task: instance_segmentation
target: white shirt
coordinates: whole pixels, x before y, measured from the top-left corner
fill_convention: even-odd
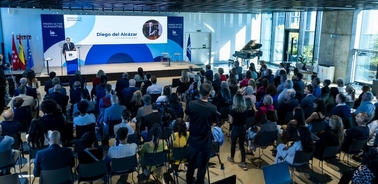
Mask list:
[[[124,127],[126,127],[128,130],[128,135],[131,135],[135,133],[134,129],[131,127],[130,123],[127,123],[123,122],[114,126],[114,133],[115,133],[117,132],[119,128]]]
[[[156,84],[153,84],[147,88],[146,91],[147,94],[161,94],[162,92],[162,87]]]
[[[367,143],[368,146],[373,146],[374,144],[374,140],[375,142],[376,135],[378,131],[378,120],[375,120],[373,121],[367,125],[369,129],[369,139]]]
[[[35,102],[34,98],[25,94],[21,94],[16,97],[21,97],[24,101],[22,105],[22,107],[27,106],[35,107]],[[15,97],[13,97],[12,100],[11,104],[13,104],[13,101]]]
[[[84,115],[85,116],[80,115],[74,118],[73,121],[74,127],[77,126],[84,126],[89,124],[94,123],[96,122],[96,118],[95,118],[94,114],[88,113]]]
[[[136,154],[137,152],[138,147],[137,146],[135,143],[130,143],[132,144],[120,144],[117,146],[113,146],[109,148],[108,154],[109,158],[122,158],[132,156]]]
[[[276,156],[275,163],[278,163],[278,158],[280,157],[284,159],[284,161],[285,161],[290,164],[293,164],[295,153],[297,151],[301,151],[302,149],[301,141],[295,141],[293,145],[286,150],[284,150],[284,149],[286,145],[282,144],[279,144],[277,147],[277,152]]]

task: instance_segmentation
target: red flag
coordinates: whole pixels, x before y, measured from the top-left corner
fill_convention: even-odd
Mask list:
[[[12,33],[12,65],[14,70],[19,70],[20,66],[20,63],[17,50],[16,45],[14,40],[14,36]]]

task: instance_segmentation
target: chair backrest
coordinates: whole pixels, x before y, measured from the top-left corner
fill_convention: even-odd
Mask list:
[[[71,170],[69,166],[66,167],[54,170],[41,170],[40,179],[40,183],[43,184],[51,184],[66,183],[70,181],[72,182],[72,177]]]
[[[111,163],[111,172],[114,173],[118,173],[127,172],[138,167],[138,163],[136,155],[131,156],[122,158],[112,158]]]
[[[172,87],[171,85],[172,88],[177,87],[178,87],[180,83],[180,79],[178,78],[172,78],[172,85],[171,83]]]
[[[88,164],[79,164],[79,168],[80,167],[78,175],[79,175],[79,181],[87,181],[88,177],[89,178],[92,180],[100,179],[101,178],[106,175],[107,171],[107,167],[104,159],[101,161],[100,161]]]
[[[348,153],[351,154],[359,152],[363,149],[367,142],[367,139],[360,140],[354,139],[353,139],[350,146],[349,151]]]
[[[254,126],[255,122],[255,117],[248,117],[246,120],[246,129],[250,128],[250,127]]]
[[[127,143],[134,143],[138,145],[140,145],[140,141],[137,133],[135,133],[130,135],[129,135],[127,139]]]
[[[311,115],[314,111],[314,108],[310,107],[311,108],[305,108],[304,111],[304,115],[306,119],[311,116]]]
[[[20,141],[20,135],[18,134],[17,134],[8,135],[14,139],[14,142],[11,147],[13,148],[11,149],[15,149],[19,150],[20,148],[20,144],[19,139]]]
[[[293,119],[293,112],[287,112],[285,116],[285,122],[283,123],[287,124],[289,121]]]
[[[315,134],[325,129],[326,125],[326,122],[324,121],[320,121],[322,122],[315,122],[311,123],[312,127],[311,129],[311,133],[314,133]]]
[[[212,183],[213,184],[236,184],[237,179],[236,175],[232,175],[227,177]]]
[[[219,109],[220,117],[221,119],[225,119],[228,118],[228,115],[230,111],[230,107],[228,106],[226,107],[220,107]]]
[[[158,166],[163,164],[166,160],[166,157],[164,152],[149,153],[145,152],[141,163],[142,167],[154,166]]]
[[[342,147],[338,146],[326,146],[325,149],[323,156],[323,160],[328,158],[332,158],[336,156],[339,152],[340,154],[341,149],[340,148]]]
[[[30,147],[29,152],[29,160],[34,159],[35,159],[37,152],[44,149],[48,147],[49,146],[45,146],[38,148],[34,148]]]
[[[312,161],[313,156],[313,152],[308,153],[301,151],[296,151],[295,154],[293,162],[293,165],[303,165],[308,164],[311,159]]]
[[[155,103],[159,96],[161,96],[161,94],[152,94],[150,95],[151,97],[151,103]]]
[[[178,148],[174,148],[172,149],[173,155],[173,160],[178,161],[182,161],[186,160],[189,156],[190,149],[189,146],[183,146],[185,147]]]
[[[83,143],[83,141],[79,139],[80,140],[76,140],[74,143],[74,152],[77,153],[86,149],[86,148]]]
[[[286,162],[283,162],[279,163],[266,166],[262,168],[264,176],[265,182],[267,184],[291,184],[292,182],[292,180],[290,176],[289,167],[287,163]]]
[[[136,87],[140,88],[142,83],[144,82],[139,81],[141,82],[136,82],[135,88]]]
[[[260,148],[262,146],[266,146],[273,145],[276,140],[277,140],[278,130],[274,131],[267,131],[261,132],[261,136],[259,144]]]
[[[109,120],[108,124],[109,126],[109,136],[113,136],[115,135],[114,130],[114,126],[118,124],[122,123],[122,119],[118,119],[120,120]]]
[[[76,125],[76,139],[81,139],[82,135],[83,135],[87,132],[95,132],[95,126],[96,124],[94,123],[92,123],[87,125],[81,126]]]
[[[347,106],[349,106],[351,108],[355,107],[354,106],[354,102],[355,104],[354,100],[353,102],[345,102]]]
[[[20,181],[17,173],[12,174],[8,175],[0,176],[0,183],[9,184],[15,184],[20,183]]]
[[[3,152],[0,152],[0,169],[4,169],[8,168],[13,167],[14,163],[13,158],[13,152],[11,149]]]

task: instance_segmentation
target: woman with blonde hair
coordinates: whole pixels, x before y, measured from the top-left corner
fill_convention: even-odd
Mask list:
[[[247,107],[245,101],[243,97],[240,93],[238,93],[234,96],[233,101],[233,103],[232,108],[228,116],[229,116],[229,120],[231,125],[232,125],[231,136],[231,156],[228,157],[228,161],[234,163],[234,160],[235,150],[237,139],[239,143],[239,147],[241,154],[241,162],[237,165],[240,167],[245,171],[247,170],[247,165],[245,161],[245,150],[244,145],[246,134],[246,127],[245,127],[247,116]]]
[[[180,80],[179,78],[179,83],[176,91],[180,99],[181,99],[182,95],[183,94],[188,90],[190,85],[191,85],[189,75],[187,70],[182,70]]]
[[[142,97],[142,92],[139,90],[138,90],[134,92],[132,98],[128,104],[127,105],[127,109],[129,109],[131,113],[132,117],[136,117],[138,109],[143,106]]]
[[[346,95],[346,102],[354,102],[356,100],[355,96],[356,92],[354,88],[350,85],[348,85],[345,90],[347,94]]]

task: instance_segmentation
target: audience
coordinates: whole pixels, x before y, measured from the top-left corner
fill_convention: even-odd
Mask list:
[[[249,138],[248,144],[251,149],[251,151],[255,151],[258,146],[260,146],[261,136],[263,134],[269,132],[277,131],[277,137],[278,135],[278,129],[277,124],[278,118],[277,114],[275,110],[268,110],[266,114],[266,119],[267,121],[262,123],[261,126],[256,126],[255,132],[253,132],[254,135],[250,137]]]
[[[256,123],[260,123],[262,116],[266,114],[268,110],[274,110],[273,101],[272,97],[269,95],[267,95],[264,97],[263,104],[262,106],[261,104],[257,112],[255,117],[255,121]]]
[[[93,99],[93,97],[97,94],[96,91],[97,85],[101,84],[101,77],[104,76],[105,76],[105,72],[104,71],[100,69],[97,73],[95,77],[92,81],[91,99]]]
[[[22,105],[23,106],[29,106],[33,109],[35,109],[36,105],[36,103],[33,97],[32,96],[28,96],[27,93],[27,86],[22,84],[18,87],[19,95],[12,98],[11,104],[13,103],[12,100],[13,101],[15,97],[21,97],[24,101]]]
[[[245,78],[241,81],[239,85],[240,87],[244,87],[248,86],[248,83],[249,79],[252,79],[252,73],[249,69],[246,73],[246,74]]]
[[[8,109],[3,113],[3,117],[4,119],[0,124],[2,127],[2,134],[5,135],[11,136],[16,135],[20,135],[22,127],[20,123],[18,122],[13,121],[14,115],[13,111],[12,109]]]
[[[218,72],[220,76],[220,81],[227,81],[227,78],[224,74],[224,69],[220,67],[219,69],[218,67]]]
[[[14,141],[13,137],[7,135],[3,135],[3,129],[1,124],[0,127],[0,151],[1,153],[9,150],[12,150],[13,156],[13,160],[15,164],[18,158],[19,158],[21,153],[20,152],[19,150],[13,150],[12,147],[13,143],[14,145],[15,139]],[[4,174],[10,174],[10,170],[8,169],[3,169],[5,170],[0,170],[0,174],[6,175]]]
[[[73,86],[74,88],[73,84],[74,86],[75,82],[79,82],[80,84],[80,88],[85,89],[87,85],[87,83],[86,78],[81,76],[81,73],[78,69],[75,73],[74,77],[70,78],[69,84],[71,89]]]
[[[126,99],[132,97],[134,92],[140,89],[137,87],[135,87],[136,83],[136,80],[132,79],[130,79],[129,82],[129,87],[123,89],[122,91],[123,99]]]
[[[284,129],[281,138],[284,143],[295,140],[298,138],[298,134],[297,132],[299,127],[305,126],[305,121],[304,112],[302,108],[300,107],[295,107],[293,111],[293,119],[289,121],[286,127],[287,128],[283,127]]]
[[[188,71],[188,75],[191,81],[192,80],[193,80],[195,75],[197,75],[195,72],[193,67],[191,66],[189,66]]]
[[[181,148],[185,146],[187,146],[187,142],[189,138],[189,134],[185,121],[181,118],[177,118],[173,127],[173,138],[169,139],[172,143],[172,147],[175,148]],[[176,159],[175,161],[175,165],[179,165],[180,161],[180,159]],[[181,162],[182,163],[186,161],[186,159],[182,159]]]
[[[187,70],[182,70],[180,79],[179,80],[179,84],[176,90],[178,95],[180,99],[182,98],[182,94],[184,94],[189,88],[189,87],[191,84],[188,72]],[[194,74],[193,78],[194,80],[194,76],[195,76]]]
[[[126,107],[118,104],[118,97],[114,95],[112,95],[111,98],[111,106],[105,109],[104,118],[104,131],[105,135],[108,135],[109,131],[109,125],[111,121],[117,121],[121,122],[122,120],[122,116],[121,118],[122,111],[126,109]]]
[[[215,73],[214,77],[214,81],[212,81],[212,85],[215,92],[216,93],[220,90],[221,86],[220,86],[222,81],[220,79],[220,75],[219,73]]]
[[[28,86],[28,79],[24,77],[20,79],[20,86],[23,85],[26,87],[26,95],[29,96],[33,97],[35,100],[37,97],[37,93],[39,93],[36,88],[31,88],[33,87]],[[16,96],[20,95],[19,89],[17,87],[14,92],[14,96]],[[50,86],[49,89],[52,87],[54,86]]]
[[[127,72],[125,72],[122,74],[122,78],[117,80],[115,89],[117,97],[121,100],[122,98],[123,100],[122,90],[129,87],[129,80],[128,78],[129,76]]]
[[[85,112],[90,113],[94,113],[95,111],[95,102],[93,101],[89,101],[88,98],[88,94],[86,92],[82,91],[81,91],[81,101],[85,101],[88,105],[87,111]],[[78,116],[79,115],[78,104],[79,103],[77,103],[73,105],[73,113],[72,113],[74,117]]]
[[[60,93],[60,92],[62,88],[60,84],[56,84],[54,87],[54,91],[48,94],[47,97],[47,98],[55,101],[61,108],[63,114],[66,114],[66,111],[68,103],[69,97],[67,95]]]
[[[54,85],[52,81],[54,77],[55,78],[56,77],[56,73],[53,71],[49,73],[49,77],[50,79],[45,82],[44,86],[44,90],[46,94],[47,94],[50,88],[54,87]],[[21,79],[20,82],[21,84]]]
[[[263,98],[265,94],[267,86],[269,85],[269,81],[268,80],[264,78],[264,79],[261,80],[261,85],[256,92],[256,99],[257,101],[261,101]]]
[[[345,90],[346,92],[346,102],[354,102],[356,100],[355,97],[356,92],[354,88],[350,85],[348,85]],[[351,108],[353,108],[352,106]]]
[[[331,80],[327,79],[326,78],[323,82],[323,88],[321,88],[321,95],[327,95],[328,93],[328,96],[330,92],[330,88],[329,87],[331,83]]]
[[[298,100],[295,98],[296,92],[294,89],[287,89],[286,92],[284,99],[283,98],[280,102],[279,100],[278,103],[276,107],[278,114],[278,124],[282,125],[288,122],[285,122],[285,117],[287,114],[288,113],[292,113],[295,107],[297,107],[299,104]]]
[[[228,79],[228,86],[231,93],[231,95],[235,95],[237,93],[238,89],[238,82],[236,76],[236,75],[231,73]]]
[[[278,97],[278,101],[282,100],[284,97],[286,93],[286,90],[291,89],[293,89],[293,84],[292,80],[288,79],[287,79],[284,84],[284,87],[280,93]],[[280,91],[278,88],[277,91]]]
[[[366,113],[369,117],[369,119],[373,118],[373,117],[375,113],[375,106],[372,101],[374,98],[374,94],[373,96],[372,92],[368,91],[363,94],[361,103],[359,107],[355,110],[354,114],[356,115],[361,112],[362,112]]]
[[[81,95],[82,91],[83,91],[85,90],[81,88],[81,83],[79,81],[75,81],[71,89],[70,90],[69,102],[72,104],[74,104],[78,103],[81,99]]]
[[[213,81],[213,71],[211,69],[211,65],[207,64],[209,65],[206,65],[206,69],[205,76],[208,81]]]
[[[83,150],[78,152],[78,155],[77,155],[79,163],[79,167],[77,168],[79,171],[80,164],[88,164],[97,162],[103,160],[104,154],[103,150],[102,149],[95,146],[97,144],[97,140],[96,135],[94,132],[87,132],[81,137],[82,145],[86,148]]]
[[[306,124],[321,123],[323,123],[326,117],[326,111],[324,101],[320,99],[316,100],[315,101],[316,107],[314,111],[314,113],[313,111],[306,120],[305,119]]]
[[[46,130],[40,117],[38,113],[32,120],[29,128],[27,136],[26,134],[26,139],[29,146],[34,149],[35,148],[41,148],[49,145],[48,140],[47,130]]]
[[[137,112],[136,119],[138,123],[140,125],[139,123],[141,123],[140,119],[148,114],[152,113],[151,96],[149,95],[143,95],[142,99],[143,101],[144,106],[140,107]]]
[[[336,82],[338,90],[339,90],[339,93],[345,93],[346,92],[344,86],[345,88],[345,83],[343,78],[337,78]]]
[[[154,134],[149,134],[149,133],[151,130],[153,125],[156,124],[161,124],[161,114],[158,110],[158,108],[154,103],[152,106],[152,112],[146,115],[141,117],[140,133],[142,138],[145,140],[143,141],[149,141],[152,139],[148,139]]]
[[[363,85],[361,89],[362,91],[357,100],[355,101],[354,106],[353,108],[356,109],[360,106],[362,99],[362,95],[363,97],[364,93],[370,91],[371,89],[369,85]]]
[[[142,98],[142,94],[140,90],[138,90],[134,92],[132,97],[129,103],[126,104],[128,111],[129,109],[132,115],[132,117],[136,117],[137,115],[138,109],[143,106]]]
[[[157,98],[155,103],[159,106],[162,105],[168,104],[170,95],[171,95],[171,88],[168,86],[164,86],[163,90],[163,94]]]
[[[252,74],[252,77],[255,81],[258,77],[258,74],[254,63],[252,62],[251,62],[249,67],[249,71],[250,70]]]
[[[350,107],[345,104],[346,100],[346,98],[344,94],[341,93],[336,96],[336,101],[337,105],[332,109],[329,115],[330,117],[334,115],[338,116],[342,118],[347,118],[351,117]]]
[[[303,78],[303,74],[301,73],[296,74],[298,75],[293,76],[294,80],[293,78],[294,85],[293,83],[293,87],[296,92],[297,93],[302,94],[304,92],[305,84],[302,79]]]
[[[159,94],[159,96],[162,92],[162,88],[161,86],[156,84],[157,83],[157,79],[156,76],[152,76],[151,79],[151,81],[152,85],[147,88],[146,93],[147,94],[151,95],[154,94]]]
[[[61,85],[61,82],[59,77],[54,77],[52,80],[53,87],[49,88],[48,93],[46,93],[46,95],[51,93],[55,92],[54,89],[55,85],[57,85],[57,84]],[[67,92],[65,88],[63,87],[62,86],[58,92],[61,94],[66,95],[67,95]]]
[[[143,68],[141,67],[139,67],[137,71],[137,73],[134,77],[134,80],[137,82],[143,82],[147,80],[147,78],[143,71]]]
[[[100,79],[100,81],[99,85],[96,85],[95,90],[96,93],[95,94],[96,100],[95,98],[96,102],[99,102],[101,98],[104,98],[102,97],[106,96],[106,86],[108,81],[108,77],[106,75],[102,75]],[[96,107],[97,112],[98,110],[99,106],[100,108],[99,103]]]
[[[348,129],[344,130],[345,136],[345,140],[342,145],[342,147],[341,147],[344,152],[348,152],[353,139],[364,140],[368,138],[369,136],[369,128],[365,125],[368,123],[369,119],[369,115],[363,112],[361,112],[357,114],[355,122],[359,125],[358,126],[354,126]]]
[[[128,129],[128,135],[134,134],[136,130],[136,125],[135,123],[131,121],[132,117],[132,115],[129,110],[123,110],[122,113],[122,117],[123,121],[119,124],[115,125],[114,128],[113,127],[115,133],[117,132],[119,128],[124,127]]]
[[[247,88],[246,86],[243,93],[243,97],[246,98],[251,98],[251,99],[254,104],[256,101],[256,97],[255,97],[253,88],[251,86],[247,86]]]
[[[41,120],[43,124],[44,130],[55,130],[59,132],[61,132],[63,138],[65,138],[66,128],[65,118],[63,116],[60,109],[58,108],[58,104],[54,101],[56,100],[49,99],[45,99],[41,104],[41,109],[44,114],[41,118]]]
[[[183,118],[184,114],[183,107],[182,103],[180,102],[178,97],[176,93],[172,93],[169,98],[169,107],[173,112],[176,116],[178,118]]]
[[[321,94],[321,90],[319,84],[320,86],[320,79],[318,77],[314,77],[316,78],[313,78],[312,82],[313,90],[313,94],[317,99]]]
[[[316,98],[313,94],[313,90],[314,90],[312,85],[307,85],[304,90],[304,94],[307,95],[301,100],[300,107],[302,107],[304,110],[313,108],[314,106],[314,102],[317,97]]]
[[[152,77],[150,73],[146,73],[146,76],[147,80],[143,82],[142,81],[141,87],[141,91],[143,95],[146,94],[147,94],[147,88],[151,86],[152,85],[151,78]]]
[[[24,101],[21,97],[15,97],[12,102],[11,105],[14,115],[14,120],[20,122],[23,120],[27,119],[27,120],[29,123],[32,118],[32,113],[31,108],[24,106],[26,107],[22,107],[22,105]],[[29,127],[23,127],[24,131],[25,130]]]
[[[74,127],[79,126],[83,126],[88,125],[94,123],[96,123],[96,119],[95,115],[91,113],[87,113],[88,105],[89,104],[85,101],[80,101],[77,105],[78,110],[80,114],[76,117],[74,117],[73,121],[73,125]]]

